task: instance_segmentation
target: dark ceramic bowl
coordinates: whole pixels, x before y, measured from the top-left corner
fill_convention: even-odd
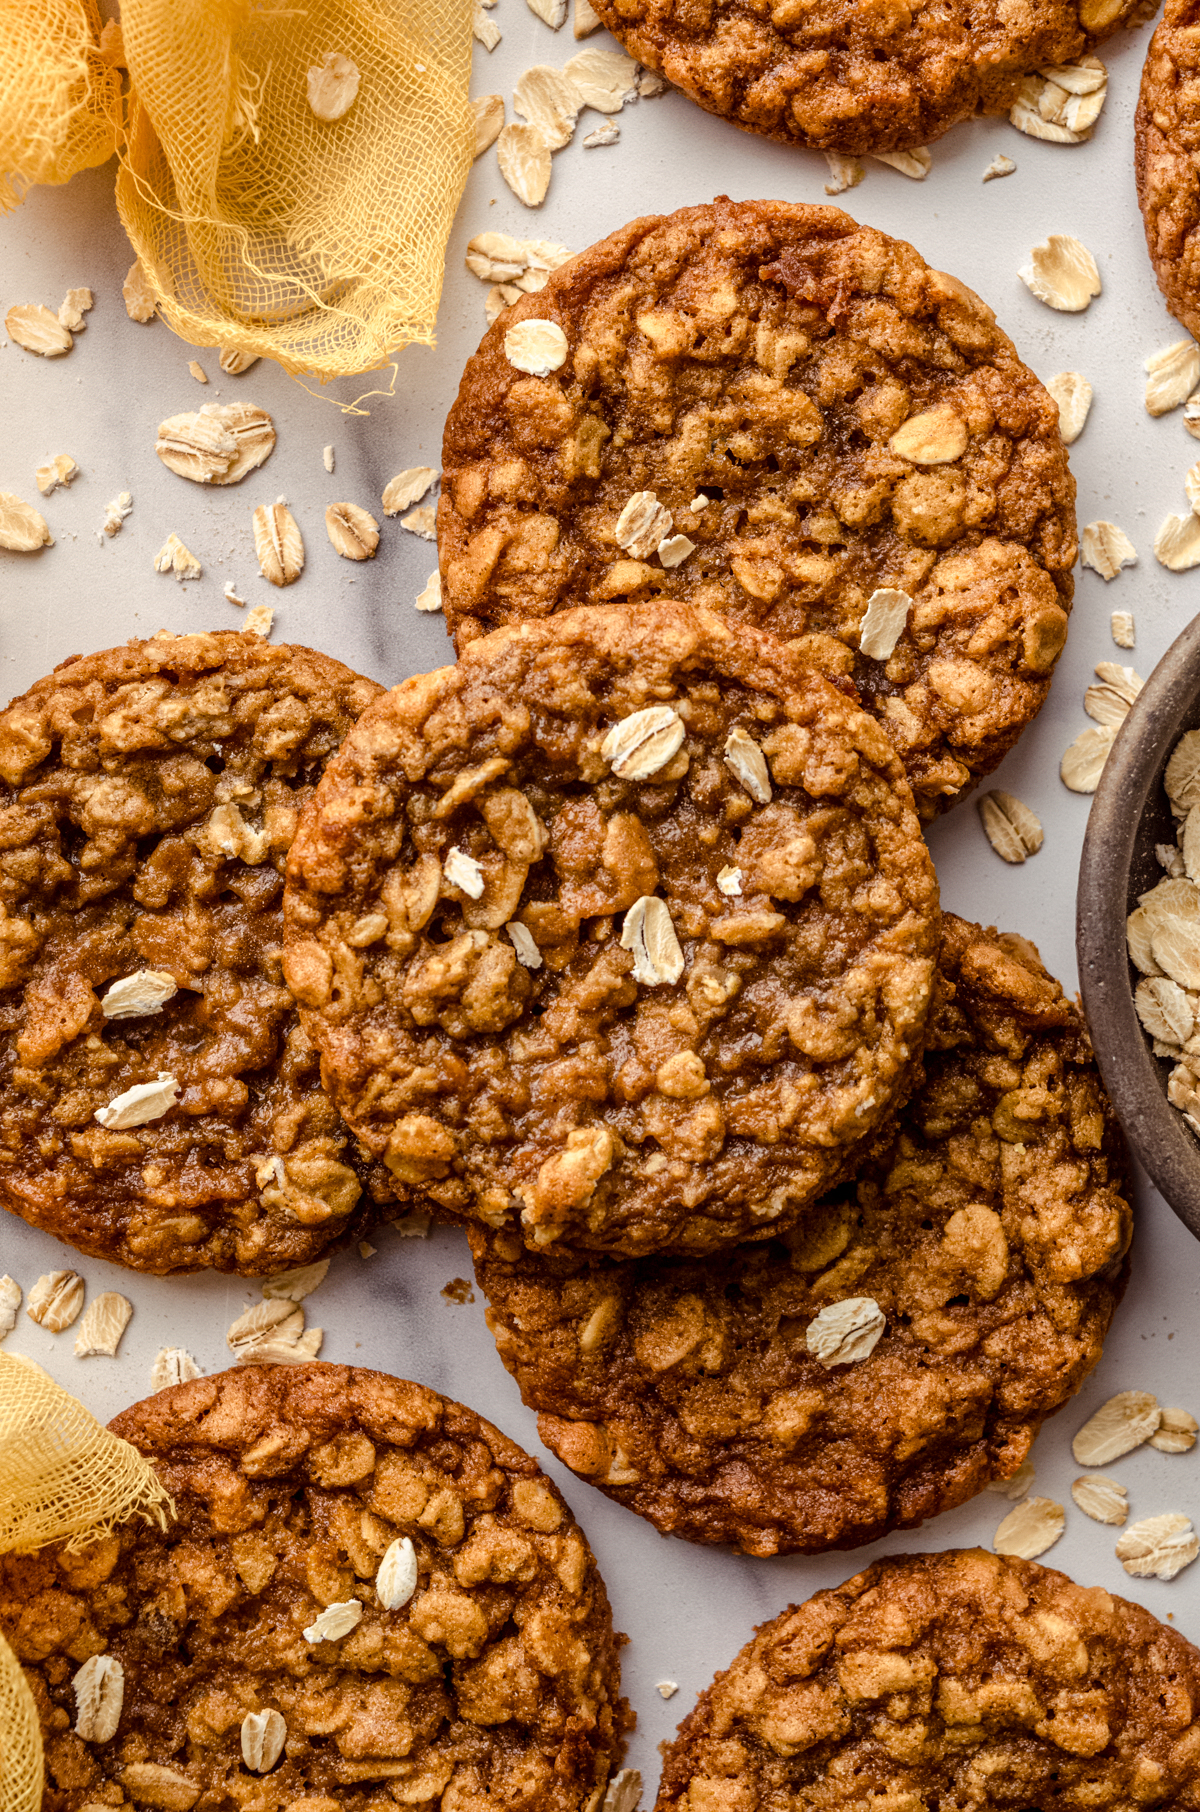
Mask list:
[[[1175,843],[1176,827],[1162,785],[1165,766],[1180,735],[1200,726],[1200,616],[1196,617],[1162,657],[1127,716],[1106,763],[1091,808],[1080,866],[1076,921],[1078,965],[1083,1003],[1100,1071],[1134,1153],[1180,1219],[1200,1238],[1200,1143],[1165,1097],[1171,1062],[1155,1057],[1133,1007],[1133,989],[1138,978],[1126,952],[1125,923],[1139,896],[1165,877],[1155,855],[1155,843]]]

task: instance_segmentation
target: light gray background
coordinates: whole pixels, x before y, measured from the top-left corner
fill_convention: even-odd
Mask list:
[[[557,155],[546,205],[531,214],[507,191],[491,151],[475,165],[450,243],[437,349],[402,352],[394,399],[367,402],[369,417],[342,416],[335,405],[379,384],[376,376],[311,395],[268,363],[235,380],[163,327],[129,322],[119,289],[132,257],[112,204],[113,166],[35,193],[0,226],[1,302],[58,304],[69,286],[92,285],[97,305],[70,356],[47,362],[8,344],[0,355],[0,486],[36,502],[34,467],[62,450],[76,458],[83,475],[42,505],[57,544],[34,557],[0,553],[0,695],[16,694],[64,657],[158,630],[238,626],[222,587],[277,606],[275,636],[321,647],[388,683],[452,659],[441,618],[417,616],[411,602],[436,564],[433,547],[385,521],[378,559],[354,566],[336,557],[322,527],[326,504],[348,498],[377,512],[381,487],[402,466],[438,463],[442,421],[484,325],[484,288],[462,265],[467,239],[488,227],[584,247],[633,216],[727,195],[824,202],[824,158],[743,135],[673,94],[625,108],[617,147],[584,151],[579,139],[602,120],[585,112],[574,144]],[[1183,476],[1199,452],[1177,413],[1154,422],[1143,410],[1143,357],[1178,338],[1147,265],[1131,167],[1133,110],[1148,32],[1142,29],[1106,46],[1110,97],[1092,143],[1074,149],[1033,143],[1001,120],[962,124],[933,148],[933,171],[922,185],[872,163],[864,184],[840,199],[856,217],[911,240],[930,262],[961,277],[987,300],[1039,376],[1076,368],[1096,387],[1091,420],[1072,452],[1080,523],[1107,516],[1136,542],[1140,563],[1111,584],[1080,573],[1071,632],[1048,705],[995,778],[1034,807],[1046,829],[1045,849],[1023,868],[1006,868],[989,848],[970,803],[934,828],[931,839],[947,907],[1035,938],[1051,968],[1073,989],[1075,873],[1089,805],[1058,780],[1060,752],[1087,723],[1080,700],[1097,660],[1129,660],[1145,676],[1198,607],[1200,574],[1170,575],[1153,560],[1152,539],[1163,514],[1187,508]],[[485,1329],[482,1301],[458,1307],[440,1296],[442,1284],[471,1271],[464,1237],[444,1229],[422,1243],[382,1230],[374,1258],[340,1255],[307,1310],[325,1332],[323,1356],[406,1374],[472,1404],[541,1457],[577,1511],[597,1553],[627,1647],[624,1684],[640,1720],[629,1754],[653,1789],[660,1742],[760,1621],[883,1553],[989,1541],[1008,1504],[991,1493],[927,1526],[850,1555],[758,1561],[666,1539],[574,1478],[546,1454]],[[1138,1600],[1200,1642],[1200,1564],[1172,1583],[1128,1580],[1113,1554],[1114,1534],[1072,1506],[1070,1437],[1089,1411],[1120,1388],[1153,1389],[1163,1402],[1200,1410],[1199,1250],[1162,1200],[1141,1187],[1133,1280],[1097,1373],[1036,1443],[1037,1490],[1067,1504],[1067,1532],[1046,1561]],[[184,1343],[207,1372],[226,1364],[225,1327],[259,1292],[240,1279],[151,1279],[78,1257],[67,1247],[4,1216],[0,1264],[27,1289],[42,1271],[78,1264],[91,1290],[122,1289],[136,1308],[118,1360],[75,1360],[70,1332],[55,1339],[23,1317],[6,1344],[37,1359],[104,1418],[144,1394],[159,1345]],[[238,487],[209,491],[173,476],[153,455],[156,425],[165,415],[238,397],[269,409],[280,437],[269,464]],[[1053,231],[1077,234],[1097,256],[1105,291],[1083,316],[1057,315],[1034,299],[1016,277],[1032,245]],[[562,64],[576,51],[568,25],[556,36],[518,0],[501,0],[492,14],[505,36],[491,58],[477,47],[474,92],[503,91],[533,62]],[[1109,1469],[1129,1486],[1133,1516],[1198,1509],[1199,1452],[1175,1458],[1146,1449]],[[249,521],[254,504],[286,495],[304,533],[309,564],[300,582],[280,593],[258,578]],[[152,571],[153,556],[172,530],[201,558],[205,576],[186,588]],[[106,500],[129,488],[135,509],[117,539],[97,545]],[[1109,639],[1109,612],[1117,606],[1136,612],[1137,651],[1123,655]],[[1017,160],[1016,174],[983,186],[982,171],[1001,150]],[[213,381],[201,390],[186,369],[199,356]],[[669,1705],[653,1689],[666,1677],[681,1687]],[[324,444],[336,446],[336,476],[321,467]]]

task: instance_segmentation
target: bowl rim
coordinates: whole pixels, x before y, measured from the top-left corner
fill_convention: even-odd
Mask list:
[[[1127,715],[1107,759],[1092,802],[1081,855],[1076,900],[1076,945],[1082,1002],[1101,1076],[1134,1152],[1169,1205],[1194,1235],[1200,1239],[1200,1146],[1168,1101],[1134,1006],[1125,931],[1130,904],[1130,875],[1137,834],[1153,788],[1158,784],[1171,747],[1185,729],[1184,720],[1200,698],[1200,615],[1196,616],[1162,656]]]

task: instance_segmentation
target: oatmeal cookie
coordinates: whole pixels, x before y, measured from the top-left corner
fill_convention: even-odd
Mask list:
[[[950,1809],[1053,1807],[1068,1812],[1124,1812],[1136,1806],[1200,1808],[1200,1651],[1141,1607],[1097,1587],[1083,1588],[1056,1570],[974,1549],[885,1558],[834,1590],[823,1591],[765,1624],[704,1693],[665,1754],[656,1812],[705,1812],[718,1807],[773,1812]]]
[[[605,1591],[587,1542],[559,1493],[527,1454],[474,1412],[423,1387],[367,1370],[318,1365],[235,1370],[168,1389],[122,1413],[110,1426],[150,1459],[175,1503],[165,1531],[136,1521],[73,1556],[57,1544],[30,1555],[0,1557],[0,1628],[23,1665],[37,1704],[46,1755],[45,1812],[137,1804],[174,1811],[237,1806],[270,1812],[376,1812],[389,1805],[578,1812],[596,1808],[632,1718],[619,1694],[618,1644]],[[108,1681],[89,1695],[87,1668]]]
[[[471,1232],[478,1276],[499,1350],[556,1457],[666,1532],[759,1554],[856,1546],[960,1504],[992,1480],[1016,1472],[1045,1417],[1060,1407],[1093,1368],[1125,1280],[1131,1221],[1124,1142],[1096,1071],[1081,1018],[1026,943],[947,916],[922,1084],[859,1174],[856,1188],[820,1204],[785,1238],[698,1260],[611,1262],[567,1254],[531,1258],[509,1234]],[[870,1335],[886,1326],[873,1348],[836,1347],[840,1331],[858,1326]]]
[[[212,1266],[256,1275],[312,1259],[347,1227],[359,1204],[363,1168],[339,1116],[320,1090],[318,1062],[282,977],[282,873],[299,812],[325,763],[380,686],[324,655],[234,631],[147,640],[65,662],[0,714],[0,1203],[89,1254],[158,1273]]]
[[[1197,171],[1200,136],[1200,0],[1167,0],[1163,17],[1151,40],[1145,64],[1135,125],[1135,169],[1150,261],[1171,313],[1194,335],[1200,336],[1200,176]]]
[[[296,836],[287,871],[285,971],[321,1055],[325,1086],[367,1147],[387,1161],[402,1199],[430,1197],[454,1217],[515,1229],[535,1248],[561,1240],[624,1253],[708,1250],[790,1224],[849,1167],[911,1080],[928,1009],[938,923],[936,882],[899,763],[875,721],[772,636],[670,603],[581,610],[471,642],[457,666],[406,681],[371,706],[329,766]]]
[[[1074,490],[1054,404],[981,300],[957,280],[928,267],[913,248],[828,207],[726,200],[632,223],[568,263],[495,322],[468,365],[446,426],[438,526],[444,609],[460,649],[484,629],[582,604],[674,598],[769,627],[833,676],[849,676],[902,755],[924,818],[950,805],[998,763],[1043,703],[1066,635],[1076,553]],[[535,319],[551,322],[566,340],[532,372],[513,330]],[[864,619],[875,593],[904,594],[890,636],[865,634]]]
[[[1146,0],[1029,0],[980,6],[975,0],[774,0],[773,4],[751,4],[746,0],[596,0],[596,13],[634,58],[667,78],[705,109],[749,131],[789,143],[856,154],[925,146],[962,119],[1009,112],[1025,75],[1039,67],[1076,61],[1119,28],[1141,25],[1147,16]]]

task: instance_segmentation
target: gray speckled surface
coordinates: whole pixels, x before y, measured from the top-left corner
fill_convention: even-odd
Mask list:
[[[69,286],[92,285],[98,302],[71,355],[49,363],[8,344],[0,354],[0,487],[35,499],[34,466],[61,450],[75,456],[83,475],[43,506],[57,544],[36,557],[0,554],[0,692],[15,694],[65,656],[156,630],[238,625],[222,587],[277,605],[276,638],[311,642],[389,683],[450,658],[441,618],[417,616],[411,602],[435,564],[434,548],[385,521],[378,559],[356,567],[336,558],[323,529],[324,506],[344,498],[375,508],[382,486],[401,466],[438,463],[442,420],[483,326],[484,287],[462,267],[465,242],[484,226],[552,238],[578,250],[633,215],[729,194],[823,201],[824,159],[745,136],[672,95],[626,108],[617,147],[584,151],[579,140],[600,118],[585,114],[574,144],[556,156],[549,199],[531,215],[505,189],[491,152],[477,163],[452,237],[437,349],[401,354],[395,398],[368,401],[369,417],[341,416],[330,393],[311,395],[266,363],[235,379],[162,327],[129,322],[119,292],[131,256],[113,208],[111,169],[86,173],[65,190],[40,190],[0,226],[0,299],[57,304]],[[1150,543],[1164,513],[1187,508],[1182,476],[1199,451],[1177,414],[1151,421],[1142,405],[1144,355],[1178,338],[1146,262],[1131,172],[1132,118],[1146,31],[1109,45],[1110,98],[1092,144],[1072,149],[1032,143],[1000,120],[960,125],[933,149],[933,173],[918,185],[877,164],[842,202],[859,218],[904,237],[984,295],[1039,375],[1077,368],[1096,386],[1091,420],[1072,453],[1081,523],[1108,516],[1132,535],[1140,562],[1111,585],[1081,573],[1070,637],[1049,704],[997,776],[1043,818],[1046,846],[1023,870],[1003,867],[969,804],[934,828],[931,839],[948,907],[1034,937],[1051,967],[1072,987],[1075,872],[1089,802],[1063,789],[1056,772],[1062,748],[1087,724],[1080,698],[1096,660],[1128,659],[1145,675],[1200,602],[1200,572],[1174,577],[1155,564]],[[848,1574],[877,1552],[987,1542],[1008,1506],[991,1493],[922,1529],[850,1555],[757,1562],[664,1539],[543,1457],[578,1512],[599,1555],[619,1626],[630,1634],[624,1677],[640,1719],[629,1757],[655,1782],[658,1744],[759,1620]],[[1067,1533],[1046,1560],[1141,1601],[1200,1641],[1200,1564],[1173,1583],[1128,1580],[1113,1556],[1113,1534],[1071,1506],[1069,1437],[1088,1411],[1120,1388],[1152,1388],[1163,1402],[1200,1407],[1200,1250],[1161,1200],[1143,1187],[1132,1284],[1097,1374],[1036,1445],[1037,1489],[1068,1504]],[[469,1402],[537,1453],[535,1425],[495,1356],[480,1302],[456,1307],[439,1290],[470,1267],[464,1239],[450,1230],[416,1242],[382,1231],[376,1257],[340,1256],[307,1311],[326,1331],[324,1356],[407,1374]],[[225,1363],[224,1328],[258,1292],[235,1279],[152,1280],[81,1260],[90,1290],[123,1288],[136,1308],[118,1360],[75,1360],[69,1334],[54,1339],[23,1318],[7,1344],[36,1358],[105,1417],[144,1393],[159,1345],[185,1343],[207,1371]],[[165,415],[239,397],[272,413],[280,440],[268,465],[239,486],[211,492],[173,476],[153,455],[154,428]],[[1084,316],[1057,315],[1033,299],[1016,277],[1032,245],[1052,231],[1078,234],[1097,256],[1105,291]],[[477,48],[475,92],[504,91],[531,62],[564,63],[576,48],[567,29],[555,36],[518,0],[501,0],[493,15],[505,38],[491,58]],[[1129,1485],[1133,1515],[1200,1510],[1200,1452],[1173,1458],[1146,1449],[1109,1469]],[[249,528],[253,505],[286,495],[304,532],[309,562],[300,582],[280,594],[258,577]],[[27,1288],[42,1271],[75,1262],[68,1248],[7,1218],[0,1224],[0,1265]],[[202,559],[204,578],[186,588],[153,573],[152,557],[172,530]],[[129,488],[135,508],[119,538],[97,545],[106,500]],[[1138,648],[1123,656],[1109,639],[1110,610],[1136,612]],[[1017,159],[1016,175],[983,186],[981,173],[1001,149]],[[679,1681],[680,1695],[664,1705],[653,1687],[663,1677]],[[213,380],[203,391],[187,372],[198,356]],[[336,446],[336,475],[322,469],[324,444]],[[336,387],[347,400],[379,379]]]

